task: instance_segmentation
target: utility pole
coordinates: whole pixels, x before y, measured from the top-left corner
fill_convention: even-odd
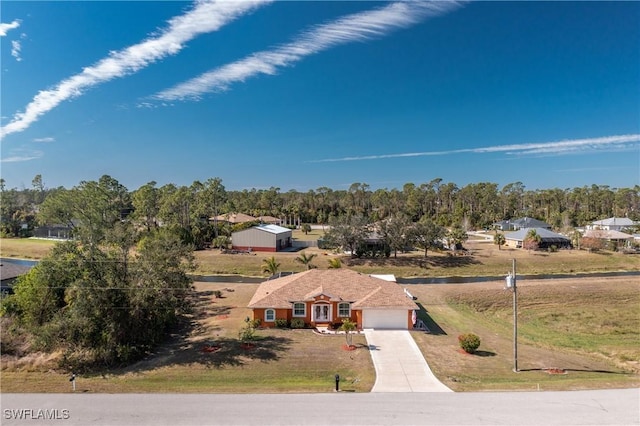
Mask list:
[[[507,288],[511,290],[513,294],[513,352],[514,364],[513,371],[518,373],[518,362],[517,339],[517,295],[516,262],[515,257],[512,261],[512,269],[511,273],[507,275],[506,280],[506,284]]]

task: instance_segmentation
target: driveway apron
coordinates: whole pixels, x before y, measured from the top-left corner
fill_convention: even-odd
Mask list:
[[[369,330],[365,329],[364,332],[369,346],[370,352],[376,371],[376,381],[371,392],[453,392],[437,379],[432,372],[409,331],[403,330]]]

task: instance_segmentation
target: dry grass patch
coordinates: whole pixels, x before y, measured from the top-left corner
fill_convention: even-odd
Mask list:
[[[502,282],[456,285],[427,285],[411,286],[410,290],[426,310],[420,313],[431,329],[431,334],[414,332],[414,336],[435,374],[453,390],[495,390],[512,389],[525,390],[548,389],[567,390],[593,388],[632,387],[640,385],[640,327],[637,308],[640,303],[640,288],[633,279],[619,277],[602,280],[593,279],[531,280],[519,282],[518,365],[521,373],[513,373],[512,294],[504,290]],[[482,341],[477,355],[460,354],[457,335],[470,332],[479,335]],[[547,375],[548,368],[558,368],[568,371],[566,375]]]
[[[39,239],[11,238],[0,238],[0,257],[10,257],[26,259],[41,259],[45,257],[56,243],[56,241]]]

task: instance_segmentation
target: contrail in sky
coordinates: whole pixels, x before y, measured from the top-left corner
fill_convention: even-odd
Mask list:
[[[326,24],[315,26],[300,35],[298,39],[270,50],[257,52],[235,62],[218,67],[199,76],[153,95],[153,99],[166,101],[175,100],[196,100],[206,93],[227,90],[232,83],[242,82],[251,77],[261,74],[274,75],[280,67],[290,66],[308,56],[339,45],[385,35],[394,29],[405,28],[427,18],[444,14],[460,6],[460,2],[428,1],[408,1],[393,3],[378,9],[348,15]]]
[[[52,89],[39,92],[27,106],[24,112],[16,113],[10,123],[0,129],[0,139],[11,133],[24,131],[42,115],[48,112],[64,101],[82,95],[84,90],[105,82],[134,73],[167,56],[176,54],[184,48],[184,44],[201,34],[216,31],[226,24],[263,4],[268,3],[272,0],[263,0],[221,1],[208,0],[196,2],[191,10],[168,21],[169,26],[158,35],[119,51],[114,52],[94,65],[84,68],[82,72],[60,82]],[[11,25],[3,24],[2,33],[20,24],[15,21]]]
[[[346,157],[327,159],[312,160],[306,161],[312,163],[353,161],[376,160],[394,158],[413,157],[438,156],[465,153],[484,153],[501,152],[511,155],[559,154],[579,153],[581,152],[599,150],[611,150],[628,149],[634,147],[640,143],[640,134],[631,134],[627,135],[619,135],[594,138],[566,140],[550,142],[532,143],[493,146],[489,147],[436,151],[430,151],[375,155]]]

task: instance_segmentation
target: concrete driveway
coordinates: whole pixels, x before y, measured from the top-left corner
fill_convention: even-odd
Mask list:
[[[433,374],[414,340],[407,330],[365,330],[364,331],[369,346],[370,352],[376,371],[376,381],[371,392],[453,392],[440,382]]]

